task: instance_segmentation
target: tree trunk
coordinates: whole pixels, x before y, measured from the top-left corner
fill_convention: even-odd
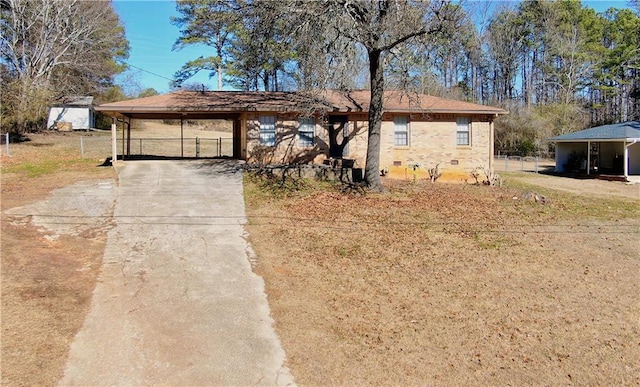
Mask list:
[[[385,190],[380,180],[380,143],[383,108],[384,84],[383,69],[380,62],[381,56],[381,51],[376,49],[372,50],[370,49],[368,53],[369,60],[371,96],[370,102],[368,122],[368,143],[366,161],[365,174],[364,178],[370,190],[376,192],[381,192]]]

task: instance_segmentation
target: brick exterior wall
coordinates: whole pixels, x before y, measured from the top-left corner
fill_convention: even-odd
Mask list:
[[[470,177],[470,173],[475,167],[491,168],[493,145],[493,125],[490,116],[470,116],[470,146],[456,146],[456,115],[452,114],[431,115],[427,117],[423,115],[404,115],[408,120],[409,146],[394,146],[394,117],[403,114],[393,114],[389,113],[384,115],[381,138],[380,168],[386,171],[390,177],[409,178],[428,178],[427,170],[434,167],[439,163],[439,168],[442,173],[442,180],[461,181]],[[315,117],[315,135],[313,147],[299,147],[298,117],[292,114],[264,113],[251,113],[246,115],[247,143],[247,159],[254,161],[260,158],[267,163],[321,163],[329,158],[329,137],[326,121],[319,117]],[[364,168],[366,158],[367,140],[367,114],[349,114],[348,125],[349,143],[342,157],[355,159],[355,168]],[[272,115],[276,116],[276,126],[275,147],[267,147],[260,145],[260,131],[259,116]],[[342,140],[343,135],[339,134],[338,139]]]
[[[275,113],[251,113],[245,115],[247,136],[246,155],[247,160],[253,162],[263,162],[267,164],[302,163],[315,163],[320,164],[329,157],[329,140],[327,131],[322,125],[322,118],[315,117],[314,138],[314,146],[310,147],[300,146],[299,131],[299,117],[294,114]],[[275,116],[276,121],[275,136],[275,146],[266,146],[261,144],[260,133],[260,116]]]
[[[492,125],[486,117],[471,117],[470,132],[470,144],[462,146],[456,145],[456,136],[457,128],[455,115],[445,115],[435,116],[433,120],[428,120],[421,116],[414,116],[409,118],[409,146],[394,146],[394,128],[393,115],[388,115],[383,123],[381,145],[380,167],[388,172],[390,176],[401,177],[413,177],[414,168],[418,178],[428,178],[427,170],[439,164],[438,168],[442,174],[441,179],[450,181],[463,180],[470,177],[470,173],[475,167],[489,168],[492,157]]]

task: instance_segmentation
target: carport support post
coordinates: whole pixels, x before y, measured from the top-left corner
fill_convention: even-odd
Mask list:
[[[181,157],[184,157],[184,140],[183,123],[184,119],[182,117],[180,122],[181,134]]]
[[[128,118],[126,123],[127,129],[127,157],[130,157],[131,155],[131,118]],[[124,130],[124,125],[123,128]]]
[[[124,161],[125,157],[125,151],[126,147],[125,140],[125,134],[126,134],[124,122],[124,117],[123,115],[122,124],[122,148],[123,156],[122,158]]]
[[[587,141],[587,167],[586,165],[587,177],[590,173],[591,157],[591,142],[589,141]]]
[[[115,165],[115,161],[117,160],[117,135],[116,130],[117,126],[114,119],[114,121],[111,126],[112,157],[112,165]]]
[[[624,175],[625,178],[628,182],[629,170],[628,172],[629,157],[629,153],[628,149],[631,144],[628,145],[626,141],[624,143],[623,141],[624,151],[623,167]]]

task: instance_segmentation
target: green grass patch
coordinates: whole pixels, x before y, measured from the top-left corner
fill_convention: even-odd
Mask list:
[[[2,171],[4,173],[13,173],[22,175],[28,178],[36,178],[45,175],[53,174],[58,172],[82,170],[87,171],[97,167],[95,159],[72,159],[48,158],[36,161],[28,161],[11,165],[3,166]]]

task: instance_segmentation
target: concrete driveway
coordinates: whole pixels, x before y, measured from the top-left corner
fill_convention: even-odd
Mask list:
[[[113,228],[109,231],[102,271],[86,321],[74,340],[61,385],[286,385],[294,383],[288,369],[283,366],[285,354],[273,329],[262,279],[253,273],[250,265],[251,249],[244,238],[245,213],[242,192],[242,177],[234,161],[130,161],[118,167],[119,178]]]

